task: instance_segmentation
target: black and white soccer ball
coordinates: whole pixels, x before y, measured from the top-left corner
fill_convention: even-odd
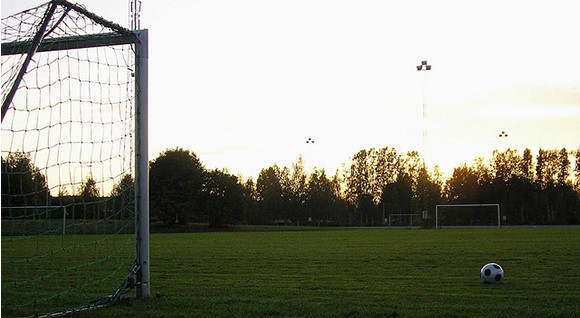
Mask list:
[[[482,283],[490,284],[499,283],[503,281],[504,277],[504,271],[502,267],[498,264],[496,263],[489,263],[485,265],[484,265],[481,270],[480,272]]]

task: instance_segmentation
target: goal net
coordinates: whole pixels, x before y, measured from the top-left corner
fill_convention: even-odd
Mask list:
[[[62,0],[54,0],[45,4],[2,19],[2,44],[1,215],[2,255],[1,306],[2,316],[9,317],[68,313],[112,303],[132,287],[137,286],[137,296],[148,296],[148,248],[143,241],[148,241],[148,215],[146,133],[146,31],[129,31],[94,14],[81,7]]]
[[[436,205],[435,229],[439,229],[443,227],[494,227],[501,228],[501,219],[500,204],[450,204],[448,205]]]

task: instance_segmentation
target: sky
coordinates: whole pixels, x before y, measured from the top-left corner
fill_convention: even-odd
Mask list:
[[[536,154],[538,147],[575,149],[580,146],[580,43],[578,39],[580,3],[569,0],[535,1],[476,1],[268,0],[142,0],[140,26],[149,30],[149,157],[154,160],[163,150],[178,147],[193,150],[207,168],[227,168],[230,173],[256,178],[260,170],[274,165],[289,166],[302,154],[307,169],[317,166],[332,174],[360,150],[390,146],[401,152],[417,150],[423,153],[429,166],[438,165],[447,176],[462,163],[470,164],[476,156],[489,157],[494,149],[529,148]],[[125,26],[129,25],[128,0],[79,0],[89,11]],[[40,4],[46,1],[1,0],[2,17]],[[433,67],[430,71],[418,72],[416,66],[425,60]],[[428,137],[423,143],[423,129]],[[498,137],[503,130],[508,137]],[[427,113],[423,122],[423,105]]]

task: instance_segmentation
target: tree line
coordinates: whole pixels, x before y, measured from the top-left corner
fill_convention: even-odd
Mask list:
[[[507,224],[580,224],[580,147],[570,153],[565,149],[539,149],[535,157],[528,148],[521,153],[517,150],[494,151],[489,162],[480,157],[475,159],[471,165],[464,164],[454,169],[453,173],[445,179],[437,167],[430,171],[416,151],[400,152],[391,147],[360,150],[344,163],[343,168],[329,175],[322,169],[305,170],[303,159],[299,157],[290,167],[274,165],[261,170],[255,182],[252,178],[243,180],[224,169],[207,169],[194,152],[182,148],[168,149],[150,162],[150,208],[152,221],[169,224],[206,223],[212,226],[247,224],[330,226],[362,226],[384,225],[387,216],[398,214],[417,214],[423,216],[433,216],[436,204],[499,203]],[[46,178],[25,154],[14,153],[2,159],[2,206],[44,205],[47,197],[62,202],[83,202],[83,217],[102,217],[108,211],[120,210],[120,216],[131,210],[133,179],[126,174],[107,196],[99,193],[94,180],[88,178],[78,189],[76,194],[70,195],[63,191],[53,198],[48,188]],[[477,214],[456,213],[452,216],[458,224],[470,224],[476,222]],[[433,226],[433,217],[421,219],[423,226]]]
[[[416,151],[402,153],[391,147],[360,150],[340,169],[330,176],[322,169],[314,168],[310,173],[306,170],[301,156],[289,167],[275,165],[262,169],[255,181],[251,178],[243,180],[223,170],[207,170],[193,152],[179,148],[166,150],[150,164],[151,194],[151,211],[154,219],[167,223],[207,222],[211,225],[246,223],[251,224],[328,226],[384,225],[387,216],[393,214],[417,214],[423,216],[432,216],[436,204],[499,203],[507,224],[580,224],[580,147],[570,153],[565,149],[540,149],[535,157],[529,148],[520,153],[517,149],[495,150],[489,162],[480,157],[475,159],[471,165],[464,164],[454,169],[453,173],[445,179],[437,166],[430,172]],[[457,213],[453,216],[458,224],[473,224],[478,214]],[[421,220],[423,226],[433,226],[433,217]],[[571,156],[575,163],[572,167]]]

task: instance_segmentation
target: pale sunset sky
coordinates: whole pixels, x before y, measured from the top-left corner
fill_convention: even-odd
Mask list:
[[[423,150],[423,101],[426,102],[427,134],[426,157],[429,166],[439,165],[447,176],[456,167],[479,156],[489,157],[494,149],[529,148],[536,154],[539,147],[576,149],[580,143],[580,2],[571,0],[527,1],[494,0],[486,1],[259,0],[142,0],[141,27],[149,30],[149,62],[150,160],[168,148],[182,147],[195,152],[207,168],[227,168],[230,173],[256,178],[260,170],[275,164],[288,167],[302,154],[307,168],[322,167],[331,175],[358,150],[391,146],[400,151]],[[129,25],[128,0],[79,0],[89,11],[125,26]],[[42,4],[47,1],[2,0],[2,17]],[[432,66],[432,71],[418,72],[416,68],[424,59]],[[505,139],[498,136],[503,130],[509,135]],[[306,144],[311,137],[316,143]]]

